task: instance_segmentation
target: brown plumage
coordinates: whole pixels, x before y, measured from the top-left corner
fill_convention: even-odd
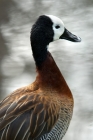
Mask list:
[[[25,87],[19,89],[15,91],[4,99],[0,104],[0,140],[32,140],[37,139],[35,140],[44,139],[50,139],[61,140],[64,135],[65,134],[70,122],[72,116],[73,108],[73,98],[70,90],[63,77],[54,60],[50,53],[46,50],[47,56],[46,54],[45,60],[42,55],[42,60],[38,61],[39,57],[38,58],[32,47],[34,58],[36,63],[37,75],[35,82]],[[49,18],[50,17],[45,16],[41,16],[42,20],[45,17]],[[33,31],[34,26],[31,30]],[[46,19],[49,20],[50,23],[50,19]]]

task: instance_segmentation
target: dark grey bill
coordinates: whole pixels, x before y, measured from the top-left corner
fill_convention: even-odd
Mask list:
[[[60,39],[64,39],[74,42],[81,42],[81,38],[79,37],[78,37],[70,32],[65,28],[64,32],[60,37]]]

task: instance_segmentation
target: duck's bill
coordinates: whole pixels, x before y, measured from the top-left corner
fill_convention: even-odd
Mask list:
[[[81,38],[79,37],[78,37],[70,32],[65,28],[64,32],[60,37],[60,39],[64,39],[74,42],[81,42]]]

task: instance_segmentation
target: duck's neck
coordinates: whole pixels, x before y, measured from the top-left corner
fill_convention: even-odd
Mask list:
[[[70,92],[70,91],[64,79],[64,78],[61,73],[54,60],[52,56],[49,52],[47,52],[47,56],[45,60],[42,64],[40,68],[37,67],[37,72],[38,74],[36,80],[38,81],[41,88],[46,88],[51,90],[52,89],[56,91],[62,92],[62,90],[65,91],[66,91],[66,90]]]
[[[44,45],[44,42],[41,46],[41,43],[39,46],[39,42],[37,46],[37,42],[33,44],[32,47],[33,56],[37,67],[40,68],[43,62],[46,60],[47,56],[48,53],[47,48],[48,45]]]

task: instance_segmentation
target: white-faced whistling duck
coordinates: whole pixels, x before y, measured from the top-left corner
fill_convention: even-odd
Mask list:
[[[22,88],[18,89],[4,99],[0,104],[0,140],[61,140],[66,132],[68,128],[72,116],[73,108],[73,97],[71,92],[65,80],[55,62],[51,54],[48,50],[48,46],[50,42],[60,39],[64,39],[75,42],[80,42],[81,40],[80,38],[74,35],[65,28],[63,22],[58,18],[54,16],[50,15],[41,15],[32,27],[30,39],[31,41],[31,46],[33,54],[33,57],[35,61],[37,74],[36,80],[31,84]]]

